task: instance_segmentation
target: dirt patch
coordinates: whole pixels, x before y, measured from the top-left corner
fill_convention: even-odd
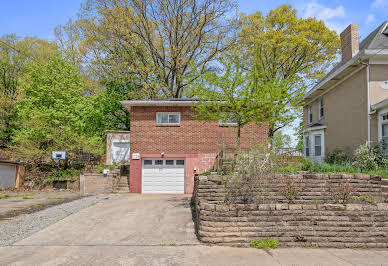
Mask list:
[[[11,210],[3,214],[0,214],[0,220],[8,219],[12,217],[15,217],[20,215],[33,213],[53,206],[62,204],[76,200],[81,198],[81,196],[77,196],[72,198],[55,201],[43,203],[39,203],[33,204],[25,208],[15,210]]]
[[[7,218],[15,216],[26,213],[34,212],[42,209],[51,206],[74,200],[80,198],[79,192],[70,191],[48,190],[43,191],[21,190],[11,190],[4,192],[0,192],[0,219]]]

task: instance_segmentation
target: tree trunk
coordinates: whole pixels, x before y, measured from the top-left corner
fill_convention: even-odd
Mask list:
[[[236,154],[240,151],[241,135],[241,126],[242,125],[238,124],[237,128],[237,132],[236,147]]]

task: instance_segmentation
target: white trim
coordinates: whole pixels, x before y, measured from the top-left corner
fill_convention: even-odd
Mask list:
[[[156,112],[156,124],[159,125],[180,125],[181,120],[181,116],[180,112]],[[174,115],[178,115],[178,120],[180,120],[176,123],[172,123],[166,122],[168,123],[162,123],[158,122],[158,115],[160,115],[161,114]]]
[[[371,106],[373,110],[378,110],[388,106],[388,99],[386,99],[382,101],[375,104]]]
[[[324,118],[324,114],[322,117],[321,115],[321,111],[322,107],[324,109],[323,97],[320,97],[318,101],[318,120],[322,120]],[[325,112],[323,109],[323,113]],[[323,102],[323,107],[322,105]]]
[[[373,55],[371,56],[380,55],[388,55],[388,49],[368,49],[364,51],[365,55],[370,55],[368,56]]]
[[[382,125],[388,123],[388,121],[383,121],[383,116],[388,114],[388,107],[385,108],[380,110],[379,109],[378,116],[378,141],[380,142],[382,139]]]
[[[319,130],[325,129],[328,127],[325,125],[321,125],[323,126],[311,127],[305,128],[303,131],[303,133],[308,132]]]
[[[311,156],[306,156],[305,147],[304,148],[304,155],[305,157],[310,159],[315,162],[323,162],[325,157],[325,133],[323,127],[322,129],[314,128],[314,130],[312,130],[304,132],[304,137],[303,135],[304,143],[305,146],[305,140],[308,135],[309,139],[309,155]],[[321,136],[321,155],[317,156],[315,156],[315,136],[319,136],[317,135]]]
[[[366,75],[367,97],[367,127],[368,147],[370,147],[371,139],[371,123],[370,106],[370,66],[371,65],[367,64]]]
[[[313,120],[312,105],[307,105],[307,121],[308,125],[311,125]]]

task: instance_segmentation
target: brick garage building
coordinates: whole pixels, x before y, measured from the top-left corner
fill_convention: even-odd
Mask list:
[[[195,100],[171,99],[169,100],[135,101],[123,101],[122,103],[130,112],[131,117],[130,164],[130,192],[137,193],[192,193],[194,185],[194,174],[199,174],[212,168],[218,153],[222,150],[234,150],[236,142],[236,125],[213,122],[206,122],[193,119]],[[262,143],[267,140],[268,126],[251,124],[244,127],[241,133],[241,148],[247,148],[252,147],[258,143]]]

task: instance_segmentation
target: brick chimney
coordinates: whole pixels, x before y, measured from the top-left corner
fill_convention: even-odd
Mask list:
[[[350,60],[353,56],[357,54],[359,50],[359,42],[358,31],[359,25],[357,24],[350,24],[340,35],[341,42],[342,58],[342,64],[343,64]]]

